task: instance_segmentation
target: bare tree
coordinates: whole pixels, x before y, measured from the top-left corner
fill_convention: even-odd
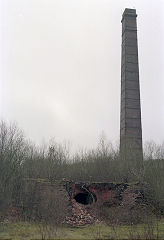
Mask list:
[[[12,198],[16,193],[18,189],[19,181],[21,173],[20,169],[26,153],[26,147],[23,134],[21,130],[19,130],[16,124],[7,124],[3,121],[1,121],[0,124],[0,194],[0,207],[1,213],[5,208],[11,202]]]

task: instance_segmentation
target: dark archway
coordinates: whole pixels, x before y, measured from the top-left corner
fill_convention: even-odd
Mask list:
[[[92,203],[97,201],[96,195],[92,193],[88,192],[83,192],[85,193],[78,193],[77,196],[76,194],[74,198],[77,202],[85,205],[92,204]]]

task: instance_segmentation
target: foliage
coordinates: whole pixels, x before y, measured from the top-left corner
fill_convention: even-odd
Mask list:
[[[55,233],[52,239],[164,239],[164,224],[163,220],[159,221],[154,220],[150,219],[147,224],[141,224],[128,226],[124,225],[118,226],[120,225],[105,226],[107,225],[98,224],[90,226],[81,227],[77,228],[73,227],[63,226],[58,229],[57,236]],[[3,229],[0,233],[0,239],[13,239],[18,240],[25,239],[23,240],[34,239],[42,239],[41,232],[40,234],[39,224],[22,222],[18,222],[16,223],[4,223]],[[45,240],[46,238],[48,236],[45,236]]]
[[[25,159],[26,155],[26,147],[23,134],[22,131],[19,130],[15,124],[9,125],[2,121],[0,124],[0,178],[0,212],[4,211],[9,204],[10,204],[13,199],[16,199],[16,195],[19,195],[19,188],[22,171],[22,164]]]
[[[18,128],[16,124],[8,124],[2,121],[1,120],[0,127],[0,199],[0,215],[2,219],[5,214],[5,210],[13,204],[17,206],[23,206],[24,211],[28,210],[28,216],[32,216],[33,212],[33,200],[35,197],[35,183],[31,180],[29,187],[29,191],[31,194],[27,196],[24,193],[24,179],[44,179],[52,184],[57,180],[66,179],[74,181],[93,182],[136,182],[145,183],[147,187],[143,189],[145,195],[149,200],[151,204],[157,208],[162,214],[164,211],[164,173],[164,144],[158,145],[152,142],[145,143],[144,160],[141,165],[135,164],[135,161],[128,160],[125,162],[120,158],[119,149],[112,146],[112,144],[108,143],[104,137],[101,137],[96,149],[86,151],[82,151],[71,155],[68,146],[65,144],[59,144],[54,141],[52,141],[44,147],[37,147],[32,143],[26,140],[22,131]]]

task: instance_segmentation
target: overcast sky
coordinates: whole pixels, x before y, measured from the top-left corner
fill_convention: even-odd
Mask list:
[[[119,139],[120,100],[121,62],[121,17],[125,8],[136,8],[137,14],[140,77],[143,141],[152,140],[160,144],[164,139],[164,11],[164,0],[158,0],[40,0],[0,0],[1,6],[1,18],[0,25],[1,29],[0,50],[1,57],[0,68],[1,74],[0,95],[0,118],[10,122],[16,121],[19,127],[24,130],[26,136],[37,143],[47,141],[53,137],[59,142],[70,141],[74,149],[81,147],[95,147],[103,130],[108,140],[116,143]]]

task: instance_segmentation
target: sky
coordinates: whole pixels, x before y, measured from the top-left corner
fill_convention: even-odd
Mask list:
[[[125,8],[135,8],[137,12],[138,41],[142,120],[143,142],[152,140],[159,144],[164,140],[164,55],[164,0],[35,0],[0,0],[1,13],[0,31],[0,118],[8,122],[16,122],[28,138],[38,144],[49,141],[52,137],[58,142],[66,141],[76,150],[80,148],[95,148],[102,133],[114,144],[118,144],[120,127],[120,97],[121,75],[121,17]]]

